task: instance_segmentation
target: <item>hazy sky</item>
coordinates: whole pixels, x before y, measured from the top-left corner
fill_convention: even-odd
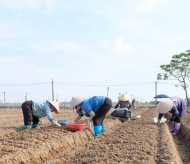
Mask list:
[[[119,93],[127,92],[130,97],[136,97],[142,101],[151,101],[155,95],[155,83],[157,74],[162,72],[159,65],[165,64],[169,64],[172,56],[190,49],[190,22],[189,20],[190,12],[189,8],[190,4],[190,0],[0,0],[0,72],[1,76],[0,85],[0,101],[4,103],[4,96],[7,102],[23,102],[27,94],[27,99],[31,99],[35,101],[42,101],[48,99],[52,99],[52,78],[54,81],[54,97],[60,101],[70,101],[72,96],[76,96],[88,98],[97,95],[108,95],[113,101],[117,101]],[[170,96],[180,96],[185,98],[185,93],[183,89],[174,86],[178,81],[158,81],[158,85],[157,92],[166,94]]]

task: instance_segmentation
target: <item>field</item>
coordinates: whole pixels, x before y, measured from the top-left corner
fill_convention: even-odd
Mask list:
[[[44,117],[44,124],[40,126],[40,129],[26,131],[22,131],[21,128],[23,125],[23,117],[21,109],[1,109],[0,116],[0,163],[4,164],[27,163],[27,164],[31,163],[60,164],[58,163],[70,164],[74,163],[79,164],[105,164],[103,163],[110,164],[157,164],[190,164],[190,109],[187,109],[187,115],[182,120],[182,124],[180,134],[177,136],[172,136],[170,129],[170,125],[162,124],[160,128],[153,123],[153,118],[157,116],[156,108],[140,108],[132,111],[133,115],[141,114],[141,118],[136,120],[129,120],[123,123],[117,119],[113,118],[108,115],[105,120],[106,132],[98,137],[94,139],[89,129],[86,129],[81,131],[75,132],[68,131],[65,126],[59,127],[52,126],[48,120]],[[71,121],[77,116],[73,110],[61,110],[60,115],[53,114],[57,120],[67,119]],[[86,120],[85,116],[82,121],[83,122],[87,121]],[[166,117],[170,117],[169,113]]]

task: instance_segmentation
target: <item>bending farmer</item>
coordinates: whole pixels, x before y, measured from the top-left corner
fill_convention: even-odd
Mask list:
[[[118,97],[118,102],[115,107],[116,110],[118,107],[123,108],[127,108],[129,110],[131,107],[131,103],[130,103],[128,95],[125,94],[125,93],[121,95]]]
[[[172,116],[169,121],[168,119],[165,123],[174,122],[174,126],[172,132],[173,135],[177,135],[179,133],[180,127],[181,118],[186,115],[186,101],[184,99],[177,97],[173,97],[169,98],[164,98],[158,103],[157,108],[159,114],[158,119],[158,123],[157,123],[160,127],[160,121],[163,115],[164,114],[168,112],[172,113]]]
[[[90,129],[91,125],[91,121],[93,121],[94,127],[94,135],[97,136],[105,131],[105,126],[103,123],[104,120],[107,113],[110,109],[112,105],[112,100],[109,98],[102,96],[95,96],[86,100],[82,98],[74,97],[73,97],[70,104],[70,108],[72,109],[76,109],[78,116],[75,118],[74,123],[78,122],[84,115],[88,117],[88,126]]]
[[[30,130],[31,122],[33,122],[32,127],[33,129],[37,129],[38,127],[39,118],[45,117],[47,116],[50,122],[55,125],[60,126],[62,126],[61,125],[57,123],[57,122],[53,117],[52,112],[55,112],[57,115],[59,112],[59,103],[55,101],[48,101],[40,103],[39,103],[32,101],[25,101],[22,105],[23,116],[24,118],[24,123],[23,130]]]
[[[117,98],[119,99],[117,104],[116,105],[114,109],[111,109],[110,113],[112,117],[119,117],[122,122],[123,122],[127,120],[131,117],[131,113],[130,109],[131,107],[131,103],[130,103],[128,95],[126,95],[125,93],[121,95]]]

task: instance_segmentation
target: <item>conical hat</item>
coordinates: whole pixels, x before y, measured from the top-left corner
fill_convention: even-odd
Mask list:
[[[83,102],[85,99],[83,98],[76,97],[72,97],[72,99],[70,103],[70,109],[72,109],[76,106]]]
[[[167,98],[162,98],[160,102],[158,103],[157,108],[158,113],[159,113],[163,114],[168,112],[172,109],[173,105],[173,101],[171,99]]]
[[[124,93],[124,94],[121,95],[117,98],[121,101],[128,101],[129,100],[129,96]]]
[[[56,109],[55,113],[58,114],[59,114],[59,103],[56,101],[48,101],[47,99],[47,103],[48,102]]]

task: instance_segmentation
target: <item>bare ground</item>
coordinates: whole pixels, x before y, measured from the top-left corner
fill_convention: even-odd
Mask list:
[[[141,114],[141,118],[137,120],[129,120],[123,123],[116,119],[107,116],[105,120],[106,128],[106,132],[93,140],[89,140],[93,137],[90,131],[87,129],[77,132],[71,132],[67,130],[65,126],[59,127],[52,126],[48,120],[44,119],[45,123],[40,129],[27,131],[22,131],[21,128],[23,125],[23,118],[21,109],[10,109],[2,110],[0,117],[0,163],[60,163],[84,163],[129,163],[140,164],[144,163],[149,164],[172,164],[176,163],[179,164],[183,163],[186,164],[190,163],[190,113],[188,112],[186,116],[182,120],[182,127],[179,135],[174,137],[172,135],[167,124],[163,124],[159,129],[153,122],[153,118],[157,116],[157,113],[155,109],[142,108],[132,111],[133,115]],[[57,120],[68,119],[71,121],[76,117],[75,111],[67,110],[62,110],[60,115],[53,114]],[[87,121],[85,117],[82,121],[83,122]]]

